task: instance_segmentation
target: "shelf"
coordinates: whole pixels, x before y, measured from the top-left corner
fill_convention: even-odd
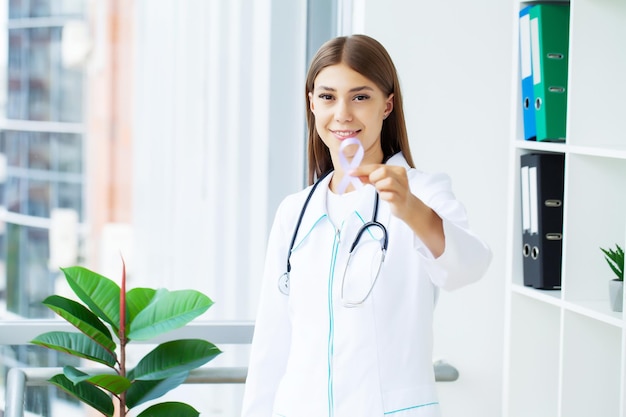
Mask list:
[[[607,324],[616,327],[621,328],[625,326],[621,312],[615,312],[610,309],[608,298],[600,300],[580,300],[575,302],[562,300],[562,291],[558,290],[542,290],[524,286],[519,284],[513,284],[511,290],[514,293],[522,296],[576,313]]]
[[[618,328],[624,328],[623,313],[611,311],[608,299],[606,300],[587,300],[572,302],[564,301],[563,306],[566,310],[580,315],[606,324]]]
[[[567,146],[564,142],[541,142],[521,140],[515,140],[514,143],[514,147],[521,150],[549,152],[565,153]]]
[[[599,145],[593,147],[589,146],[585,146],[567,145],[567,150],[565,151],[574,154],[584,156],[593,156],[605,158],[617,159],[622,160],[626,160],[626,145],[615,145],[611,147]]]
[[[514,147],[521,150],[570,154],[586,156],[594,156],[622,160],[626,160],[626,144],[618,146],[611,146],[598,144],[597,146],[593,146],[572,145],[560,142],[540,142],[520,140],[515,140]]]
[[[570,0],[570,11],[566,142],[540,142],[523,140],[523,126],[518,48],[520,39],[515,39],[512,69],[513,95],[511,99],[510,175],[507,288],[508,295],[504,417],[578,417],[599,416],[626,417],[626,315],[610,309],[608,285],[613,276],[599,247],[626,246],[626,116],[626,83],[622,81],[626,70],[626,50],[622,44],[626,36],[626,0]],[[565,155],[561,290],[540,290],[523,285],[524,278],[522,248],[520,156],[534,152],[559,153]],[[518,10],[527,5],[544,2],[514,0]],[[513,18],[516,33],[520,25],[517,12]]]
[[[542,290],[529,287],[518,284],[512,284],[512,291],[517,294],[525,296],[532,299],[553,305],[557,307],[562,307],[561,290]]]

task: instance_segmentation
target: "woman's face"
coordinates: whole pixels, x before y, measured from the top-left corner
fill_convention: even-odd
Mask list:
[[[363,163],[382,163],[383,155],[380,141],[383,119],[393,110],[393,94],[386,96],[375,83],[344,64],[338,64],[324,68],[315,79],[313,91],[308,93],[310,108],[315,117],[316,130],[329,150],[332,158],[335,169],[339,169],[338,160],[339,148],[342,141],[348,138],[357,138],[363,146],[365,152]],[[345,149],[346,157],[351,158],[356,151],[356,147],[350,146]]]

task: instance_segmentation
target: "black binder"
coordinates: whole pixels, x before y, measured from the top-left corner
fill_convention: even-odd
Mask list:
[[[523,277],[524,285],[540,289],[560,289],[561,284],[564,181],[564,155],[548,153],[529,153],[521,156],[522,217],[523,259]]]

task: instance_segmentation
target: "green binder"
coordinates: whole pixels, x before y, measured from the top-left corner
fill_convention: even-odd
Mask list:
[[[569,23],[570,8],[568,4],[536,4],[530,11],[532,64],[533,68],[533,86],[535,101],[536,141],[565,141],[566,132],[568,65]]]

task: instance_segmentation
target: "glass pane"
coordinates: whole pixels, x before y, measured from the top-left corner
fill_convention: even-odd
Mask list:
[[[47,170],[51,169],[50,156],[50,141],[47,134],[37,133],[32,133],[27,136],[28,142],[27,165],[28,169]]]
[[[6,269],[4,258],[0,258],[0,317],[4,317],[6,310],[6,294],[7,290]],[[0,253],[6,253],[6,224],[4,221],[0,221]],[[2,362],[0,359],[0,363]]]
[[[50,170],[62,173],[71,173],[78,174],[82,173],[83,159],[82,139],[81,135],[56,133],[3,131],[0,134],[0,153],[5,153],[8,167],[24,167],[37,170]]]
[[[51,192],[50,181],[44,180],[30,180],[28,183],[28,195],[27,199],[28,203],[27,215],[40,217],[49,217],[50,213],[50,196]]]
[[[20,178],[12,177],[8,177],[5,190],[5,197],[6,207],[9,212],[22,213],[22,210],[25,210],[25,204],[24,198],[21,191],[22,181]]]
[[[7,74],[8,80],[7,113],[7,117],[12,118],[18,118],[25,112],[27,88],[26,83],[26,73],[25,68],[26,66],[24,54],[28,47],[26,30],[10,30],[8,34],[8,70]]]
[[[19,149],[24,142],[21,138],[27,134],[23,133],[24,132],[7,131],[2,132],[4,140],[4,147],[3,151],[6,155],[7,159],[7,165],[10,167],[23,167],[26,165],[25,160],[21,158],[25,153]]]
[[[12,19],[34,17],[72,16],[79,16],[84,14],[86,6],[86,0],[9,0],[9,17]]]
[[[8,118],[15,119],[43,121],[78,122],[82,121],[83,93],[83,73],[81,68],[74,67],[68,68],[63,65],[61,54],[62,46],[62,27],[42,27],[29,29],[9,29],[9,56],[8,85],[9,89],[7,111]]]
[[[50,271],[48,267],[49,249],[49,234],[47,229],[38,228],[13,224],[7,224],[6,231],[7,251],[2,253],[6,267],[7,283],[7,298],[6,302],[8,311],[26,318],[52,318],[50,311],[40,302],[54,292],[54,281],[57,273]]]
[[[0,143],[0,152],[5,152],[7,159],[7,178],[4,186],[0,187],[2,194],[0,201],[4,201],[8,211],[38,217],[49,217],[51,210],[55,208],[70,208],[75,210],[82,220],[83,215],[82,142],[82,136],[74,134],[62,134],[42,132],[24,132],[4,131]]]
[[[81,122],[83,118],[83,74],[81,70],[73,67],[61,67],[58,84],[58,90],[53,102],[57,109],[58,113],[57,117],[59,121],[72,122]]]
[[[83,154],[82,139],[80,135],[70,134],[54,134],[52,137],[52,145],[55,149],[55,163],[53,169],[59,172],[74,173],[81,173],[83,169]]]
[[[82,184],[59,182],[57,185],[57,200],[54,208],[67,208],[72,209],[79,214],[79,221],[82,221]]]

